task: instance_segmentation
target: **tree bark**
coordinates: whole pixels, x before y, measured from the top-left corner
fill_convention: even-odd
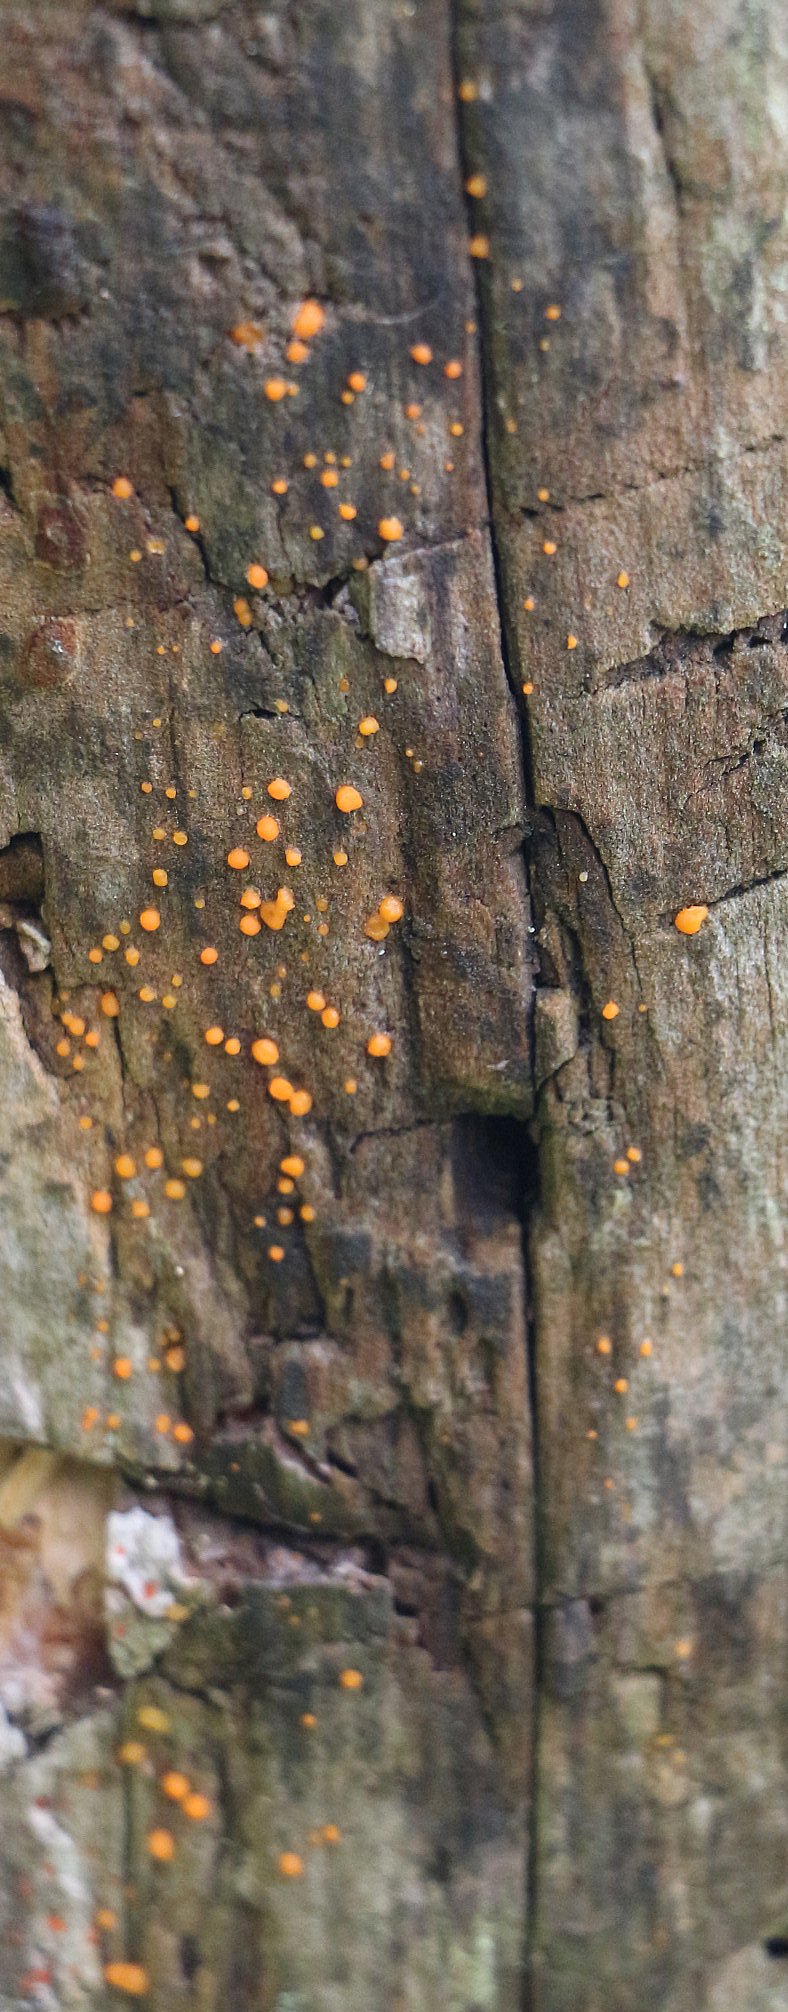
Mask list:
[[[784,1193],[787,1044],[786,48],[779,0],[510,0],[115,0],[6,0],[0,72],[0,998],[2,1382],[0,1386],[0,1760],[6,1821],[0,1853],[0,2012],[110,2012],[135,1995],[156,2012],[715,2012],[778,2012],[787,2002]]]

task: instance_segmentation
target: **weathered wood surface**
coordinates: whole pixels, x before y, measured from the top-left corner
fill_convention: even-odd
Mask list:
[[[531,1240],[535,1276],[542,1682],[532,1940],[543,2003],[554,2008],[700,2005],[729,1955],[778,1931],[785,1912],[785,1200],[788,659],[786,641],[785,111],[787,78],[781,8],[628,6],[492,9],[477,32],[470,7],[462,60],[480,95],[467,109],[469,166],[489,176],[491,259],[483,277],[496,519],[512,674],[535,688],[528,701],[534,892],[548,1028],[578,1021],[540,1095],[540,1197]],[[681,936],[672,918],[698,902],[711,910],[698,936]],[[757,1975],[744,1987],[735,1966],[722,2003],[757,2001]]]
[[[788,2007],[785,1660],[784,1164],[788,1060],[785,221],[788,85],[779,0],[671,5],[330,0],[146,0],[109,7],[6,3],[0,67],[0,961],[2,1387],[0,1678],[2,2012],[109,2012],[138,1989],[154,2012],[434,2012],[781,2012]],[[673,920],[690,903],[710,911],[690,937]],[[303,302],[319,302],[322,326],[300,337]],[[366,934],[386,895],[403,917]],[[350,815],[334,799],[349,783],[364,800]]]

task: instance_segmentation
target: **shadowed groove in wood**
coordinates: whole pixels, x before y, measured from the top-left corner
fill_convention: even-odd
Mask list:
[[[538,1816],[543,1663],[541,1525],[537,1336],[532,1292],[528,1276],[531,1215],[538,1197],[538,1154],[522,1198],[523,1254],[527,1316],[525,1335],[532,1452],[532,1540],[534,1562],[533,1661],[530,1699],[523,1697],[523,1708],[530,1720],[531,1759],[527,1793],[528,1804],[523,1955],[522,2012],[533,2012],[532,1950],[538,1904]],[[481,433],[502,660],[518,714],[526,814],[534,805],[528,712],[523,708],[512,657],[504,563],[497,536],[491,442],[492,426],[491,406],[495,395],[493,352],[489,337],[489,304],[485,288],[485,260],[471,260],[476,295],[482,396]],[[461,88],[467,69],[464,61],[466,17],[465,0],[451,0],[451,47],[459,171],[466,191],[472,176],[480,172],[481,162],[474,147],[471,121]],[[470,241],[475,230],[474,197],[466,197],[466,214]],[[531,1066],[535,1078],[535,1036],[531,1027]],[[531,879],[524,845],[526,873]]]

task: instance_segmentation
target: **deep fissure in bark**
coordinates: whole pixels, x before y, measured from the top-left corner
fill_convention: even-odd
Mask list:
[[[529,1177],[521,1189],[522,1256],[526,1315],[527,1380],[532,1456],[534,1601],[533,1606],[533,1687],[531,1703],[531,1768],[529,1788],[522,1992],[523,2012],[530,2012],[533,2004],[532,1964],[539,1901],[538,1872],[541,1706],[545,1661],[543,1619],[544,1576],[542,1551],[537,1328],[531,1291],[529,1245],[533,1216],[539,1200],[539,1145],[528,1150]],[[472,259],[478,327],[478,352],[481,387],[481,443],[502,663],[517,716],[526,814],[535,808],[533,770],[527,712],[515,672],[516,644],[510,628],[505,566],[497,531],[497,503],[491,443],[495,392],[493,356],[489,335],[489,306],[486,292],[484,261]],[[449,0],[451,19],[451,58],[459,170],[463,184],[480,164],[473,144],[472,113],[461,97],[464,14],[463,0]],[[528,898],[533,887],[533,862],[526,834],[522,843]],[[466,196],[465,207],[470,234],[473,228],[472,199]],[[531,1067],[534,1078],[535,1049],[533,1019],[530,1031]]]

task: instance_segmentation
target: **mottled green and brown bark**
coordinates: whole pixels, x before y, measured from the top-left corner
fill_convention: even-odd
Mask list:
[[[0,1003],[2,1383],[0,1682],[2,2012],[114,2012],[136,1982],[153,2012],[524,2012],[783,2012],[788,1986],[765,1945],[786,1936],[784,1231],[788,705],[784,288],[788,81],[778,0],[572,2],[136,0],[111,6],[7,2],[0,62]],[[239,931],[245,883],[296,896],[283,930]],[[311,1109],[271,1099],[250,1044],[263,1035]],[[306,357],[286,354],[305,297],[325,310]],[[364,925],[389,891],[406,912],[380,941]],[[695,937],[674,928],[687,903],[710,911]],[[340,1008],[336,1029],[305,1005],[310,988]],[[350,819],[334,803],[343,781],[365,799]],[[293,1190],[279,1188],[284,1154],[304,1159]],[[256,820],[277,811],[282,840],[258,839]]]

